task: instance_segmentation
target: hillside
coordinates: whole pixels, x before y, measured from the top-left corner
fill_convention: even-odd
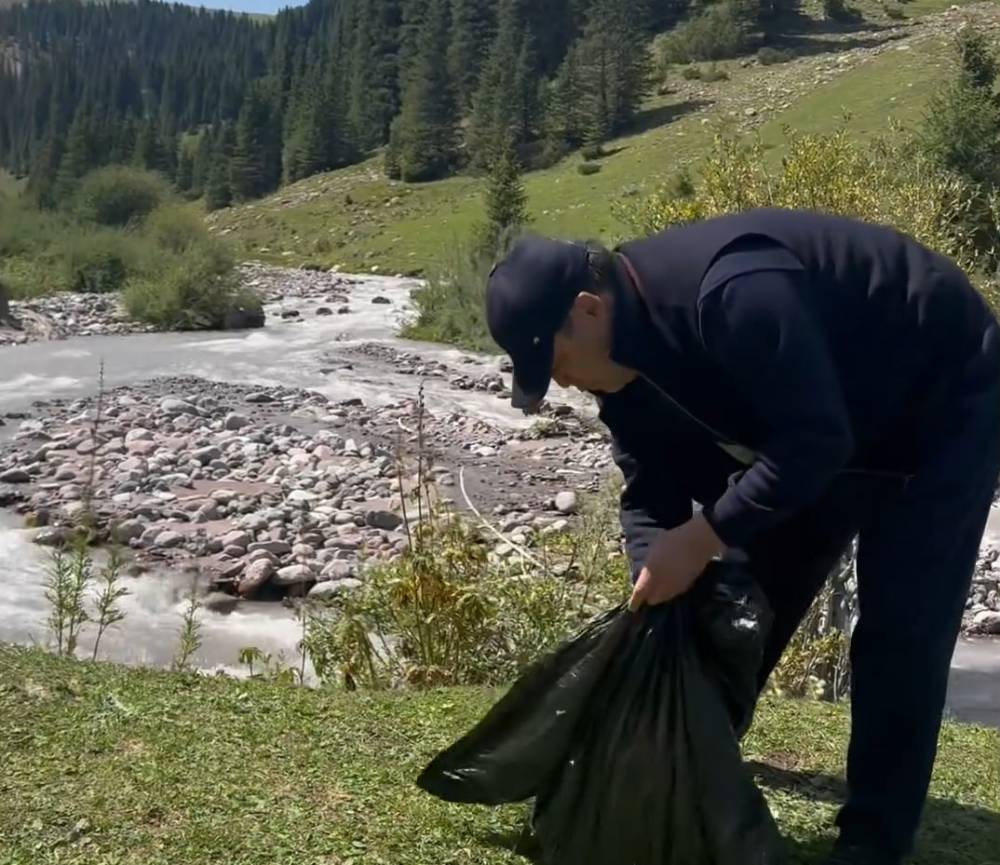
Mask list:
[[[417,791],[412,780],[431,757],[480,717],[498,692],[472,689],[365,695],[66,662],[37,651],[0,649],[0,858],[9,865],[117,863],[121,865],[216,865],[513,865],[527,861],[512,851],[525,812],[522,807],[493,809],[446,806]],[[772,701],[763,704],[745,749],[790,845],[795,865],[815,862],[830,842],[830,825],[843,789],[840,774],[848,729],[847,711],[827,704]],[[993,861],[1000,832],[1000,733],[946,724],[916,865],[978,865]]]
[[[887,132],[889,117],[909,125],[919,120],[929,95],[950,70],[952,38],[965,20],[973,20],[993,34],[1000,46],[1000,10],[994,2],[971,3],[961,13],[944,0],[916,0],[906,5],[908,21],[880,20],[871,8],[867,23],[853,30],[826,32],[817,22],[782,43],[797,55],[791,62],[768,66],[737,60],[717,63],[730,78],[712,83],[688,80],[674,73],[667,81],[667,92],[647,100],[630,131],[608,143],[599,173],[585,177],[578,174],[579,155],[570,156],[551,169],[531,172],[524,177],[534,229],[566,236],[615,238],[628,230],[612,213],[611,203],[655,188],[685,166],[695,163],[719,130],[753,131],[777,155],[786,139],[785,127],[804,132],[829,132],[843,123],[860,139]],[[276,262],[398,271],[419,271],[441,260],[481,216],[482,180],[467,176],[419,185],[385,180],[379,157],[359,165],[314,177],[283,189],[270,198],[211,215],[210,224],[237,240],[246,256]]]

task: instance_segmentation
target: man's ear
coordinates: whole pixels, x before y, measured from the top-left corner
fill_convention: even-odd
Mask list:
[[[601,317],[604,312],[604,300],[599,295],[589,292],[581,292],[577,296],[574,302],[574,310],[577,314],[592,317]]]

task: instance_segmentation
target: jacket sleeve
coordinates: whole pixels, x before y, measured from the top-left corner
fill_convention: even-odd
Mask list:
[[[756,460],[711,507],[705,508],[706,517],[726,546],[740,546],[758,532],[781,521],[816,499],[848,460],[854,449],[851,426],[840,383],[824,332],[803,302],[804,272],[773,270],[740,275],[706,293],[701,300],[700,319],[702,339],[709,354],[732,378],[744,394],[763,433]]]
[[[658,532],[676,527],[690,518],[692,514],[691,498],[685,496],[670,473],[665,460],[659,460],[654,464],[641,464],[637,458],[627,450],[618,437],[612,437],[612,455],[625,480],[620,502],[620,518],[625,537],[626,551],[630,561],[633,580],[637,579],[647,557],[648,548]]]

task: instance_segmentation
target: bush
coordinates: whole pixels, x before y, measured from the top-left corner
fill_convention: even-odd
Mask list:
[[[105,226],[124,227],[142,220],[169,197],[169,189],[165,180],[158,174],[126,166],[114,165],[99,169],[83,176],[73,200],[75,212],[80,219]]]
[[[907,17],[903,9],[900,5],[893,3],[884,3],[882,8],[885,15],[892,20],[905,20]]]
[[[202,219],[190,210],[180,205],[165,205],[158,208],[151,213],[144,226],[144,235],[165,251],[178,255],[185,254],[194,247],[209,242],[210,235]]]
[[[730,76],[727,71],[720,67],[713,61],[709,66],[702,71],[702,80],[709,83],[728,80]]]
[[[597,160],[603,157],[605,153],[602,146],[599,142],[598,144],[587,145],[581,149],[582,159],[590,161]]]
[[[601,166],[598,164],[590,162],[583,162],[577,166],[578,173],[585,176],[589,176],[600,172]]]
[[[758,62],[764,66],[774,65],[791,61],[795,57],[792,52],[786,49],[780,49],[769,46],[763,46],[758,50],[757,55]]]
[[[701,80],[703,76],[700,68],[696,66],[686,66],[681,72],[681,77],[686,80]]]
[[[735,58],[747,48],[748,38],[739,14],[734,4],[725,2],[711,5],[697,15],[683,22],[662,38],[659,45],[661,62],[666,65]]]
[[[412,297],[417,313],[416,319],[403,328],[402,335],[411,338],[456,345],[466,349],[496,352],[497,348],[489,333],[485,318],[485,287],[494,259],[467,246],[452,244],[452,259],[431,274],[425,287],[412,292]]]
[[[159,269],[130,279],[124,290],[125,307],[132,317],[163,329],[189,330],[194,329],[220,329],[228,326],[235,311],[240,310],[252,319],[261,316],[260,299],[240,289],[232,271],[233,263],[227,249],[216,240],[206,239],[187,248],[185,254],[168,261]]]
[[[619,217],[644,233],[652,233],[671,225],[685,223],[720,214],[764,206],[775,206],[825,211],[891,225],[957,261],[995,302],[996,287],[985,274],[993,274],[992,262],[983,245],[962,226],[965,213],[978,199],[979,191],[963,179],[939,169],[906,142],[857,144],[843,130],[829,135],[793,135],[788,143],[787,154],[779,168],[769,170],[760,140],[749,143],[719,135],[713,149],[700,168],[693,196],[680,196],[665,188],[643,201],[627,200],[618,207]],[[1000,195],[990,197],[990,234],[1000,240]]]
[[[106,230],[94,232],[78,232],[64,245],[65,288],[74,292],[91,293],[105,293],[120,290],[139,263],[141,242],[136,238]]]

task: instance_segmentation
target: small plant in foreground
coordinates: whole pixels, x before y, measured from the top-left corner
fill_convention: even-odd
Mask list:
[[[198,596],[197,583],[193,581],[188,594],[186,607],[184,611],[177,649],[174,656],[172,667],[175,671],[189,671],[192,658],[201,646],[201,625],[198,615],[201,605]]]
[[[97,659],[101,639],[106,632],[125,618],[125,613],[119,605],[120,600],[129,594],[128,590],[120,584],[124,559],[121,549],[116,546],[111,548],[108,560],[97,577],[98,593],[95,602],[95,615],[93,620],[98,626],[92,653],[92,661]]]
[[[49,607],[48,627],[58,655],[71,657],[75,654],[82,627],[89,619],[86,607],[86,595],[93,578],[91,558],[84,539],[78,539],[70,550],[60,547],[54,550],[45,583],[44,595]]]

